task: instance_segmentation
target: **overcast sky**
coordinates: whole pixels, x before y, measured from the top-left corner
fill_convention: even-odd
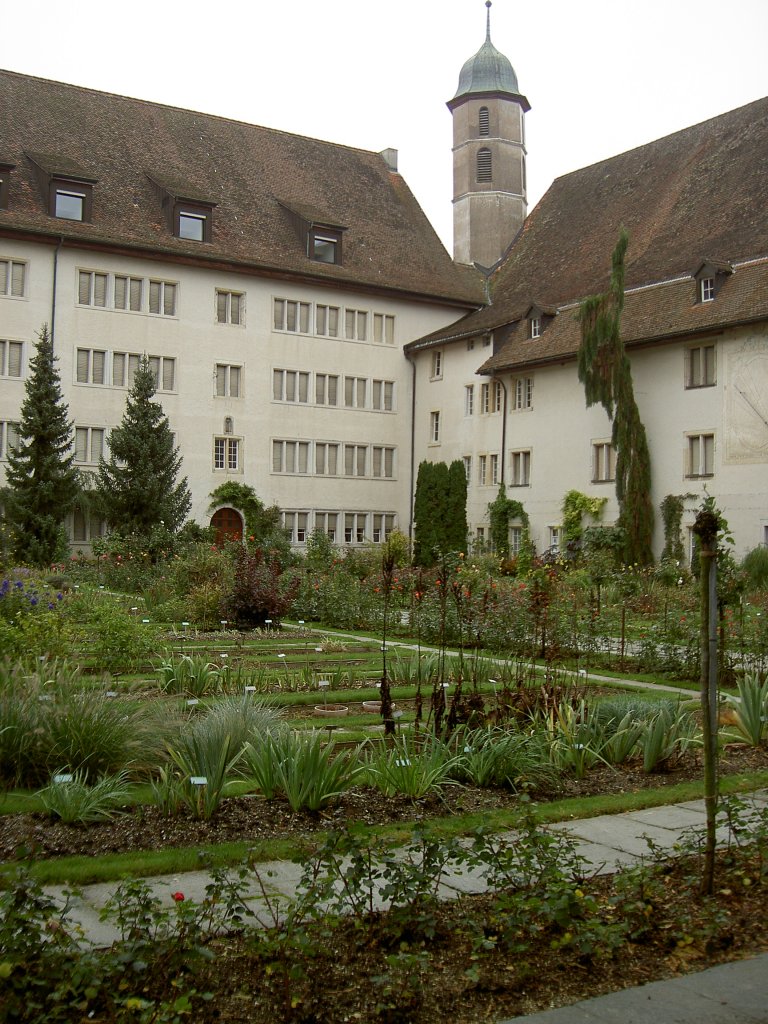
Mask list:
[[[462,63],[479,49],[485,37],[485,0],[273,0],[224,0],[202,4],[184,0],[132,0],[127,4],[62,5],[59,0],[4,4],[0,42],[0,65],[6,69],[202,111],[375,151],[388,147],[399,149],[399,168],[450,251],[452,243],[451,117],[445,105],[455,92]],[[768,0],[644,0],[640,4],[621,0],[494,0],[490,18],[493,43],[510,59],[532,108],[526,119],[530,210],[555,177],[752,101],[768,94]]]

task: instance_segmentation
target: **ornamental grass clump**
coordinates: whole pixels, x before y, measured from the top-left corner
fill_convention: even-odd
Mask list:
[[[90,784],[84,771],[69,772],[63,768],[54,773],[50,784],[37,793],[47,814],[67,824],[85,824],[105,821],[114,817],[120,805],[125,803],[129,796],[128,773],[124,770],[115,775],[105,775]]]
[[[368,757],[365,767],[365,778],[367,783],[378,789],[387,797],[404,796],[414,800],[421,799],[434,792],[439,792],[444,786],[460,784],[454,776],[460,769],[462,757],[453,753],[447,744],[435,737],[429,737],[418,746],[404,734],[395,738],[391,747],[379,747]]]
[[[681,705],[671,701],[663,701],[654,716],[645,723],[639,744],[643,760],[643,772],[649,773],[666,767],[684,755],[691,745],[701,741],[696,737],[699,731],[693,714]]]
[[[236,749],[231,737],[222,733],[216,722],[209,725],[207,716],[178,736],[167,749],[175,773],[176,783],[175,789],[181,802],[196,820],[210,820],[218,809],[225,794],[225,787],[234,777],[236,767],[242,756],[242,749]]]
[[[482,727],[472,730],[459,730],[452,739],[453,746],[460,759],[453,774],[460,782],[468,782],[477,787],[504,787],[516,791],[555,782],[557,773],[550,761],[547,745],[541,731],[529,733],[498,727]]]
[[[768,676],[761,679],[759,673],[747,673],[737,680],[738,697],[726,696],[730,723],[736,728],[742,739],[752,746],[759,746],[768,736]]]
[[[171,655],[163,659],[157,669],[160,688],[165,694],[177,694],[197,698],[214,695],[220,690],[220,667],[209,662],[202,656],[183,655],[177,658]]]

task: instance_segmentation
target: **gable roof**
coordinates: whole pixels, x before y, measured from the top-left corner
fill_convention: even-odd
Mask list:
[[[488,373],[526,362],[573,355],[578,347],[578,331],[567,330],[560,321],[574,318],[566,310],[587,295],[603,291],[608,287],[611,255],[623,225],[629,233],[625,284],[626,290],[687,278],[685,309],[693,303],[692,274],[703,261],[735,264],[768,255],[768,97],[620,155],[558,178],[525,222],[524,226],[490,280],[490,304],[455,324],[411,344],[411,349],[498,329],[522,320],[533,303],[562,310],[536,342],[528,341],[525,354],[518,349],[525,332],[517,325],[481,370]],[[646,336],[668,333],[672,326],[666,299],[642,316]],[[733,295],[742,288],[738,269],[726,285]],[[726,304],[716,302],[707,317],[721,318]],[[623,324],[629,317],[628,300]]]
[[[218,117],[0,70],[0,136],[4,158],[17,166],[11,175],[9,209],[0,212],[0,233],[21,232],[101,245],[162,253],[171,258],[221,262],[279,274],[439,299],[471,309],[485,298],[477,272],[454,264],[402,177],[389,169],[382,155]],[[51,154],[49,166],[61,172],[65,161],[94,185],[92,224],[51,218],[30,158],[41,153]],[[343,266],[310,261],[281,202],[322,212],[327,222],[346,226]],[[215,205],[211,244],[173,238],[156,183],[173,182],[173,194],[186,200],[198,196]]]

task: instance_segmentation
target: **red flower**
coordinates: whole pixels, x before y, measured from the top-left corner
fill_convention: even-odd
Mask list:
[[[185,897],[183,893],[178,891],[171,894],[172,898],[175,902],[181,902],[185,900]]]

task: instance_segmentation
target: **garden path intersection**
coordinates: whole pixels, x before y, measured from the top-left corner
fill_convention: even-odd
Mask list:
[[[705,971],[610,994],[569,1006],[514,1019],[516,1024],[696,1024],[768,1024],[768,953],[750,959],[724,964]],[[705,813],[703,800],[692,801],[550,825],[548,829],[566,833],[576,842],[576,852],[594,873],[606,872],[634,863],[649,853],[649,841],[661,851],[672,855],[683,833],[705,828]],[[80,926],[84,938],[98,946],[107,946],[120,937],[114,926],[100,920],[100,911],[117,887],[117,882],[85,886],[71,902],[68,915],[72,924]],[[205,870],[146,879],[155,894],[170,903],[173,892],[182,891],[185,898],[202,902],[212,878]],[[303,865],[288,860],[258,864],[258,873],[266,888],[276,895],[293,896],[303,873]],[[479,869],[463,867],[460,872],[447,872],[440,889],[444,899],[484,891],[487,885]],[[65,898],[65,887],[48,886],[45,892],[61,904]],[[760,807],[768,807],[768,790],[763,790],[750,797]],[[725,829],[721,829],[719,840],[727,839]]]

